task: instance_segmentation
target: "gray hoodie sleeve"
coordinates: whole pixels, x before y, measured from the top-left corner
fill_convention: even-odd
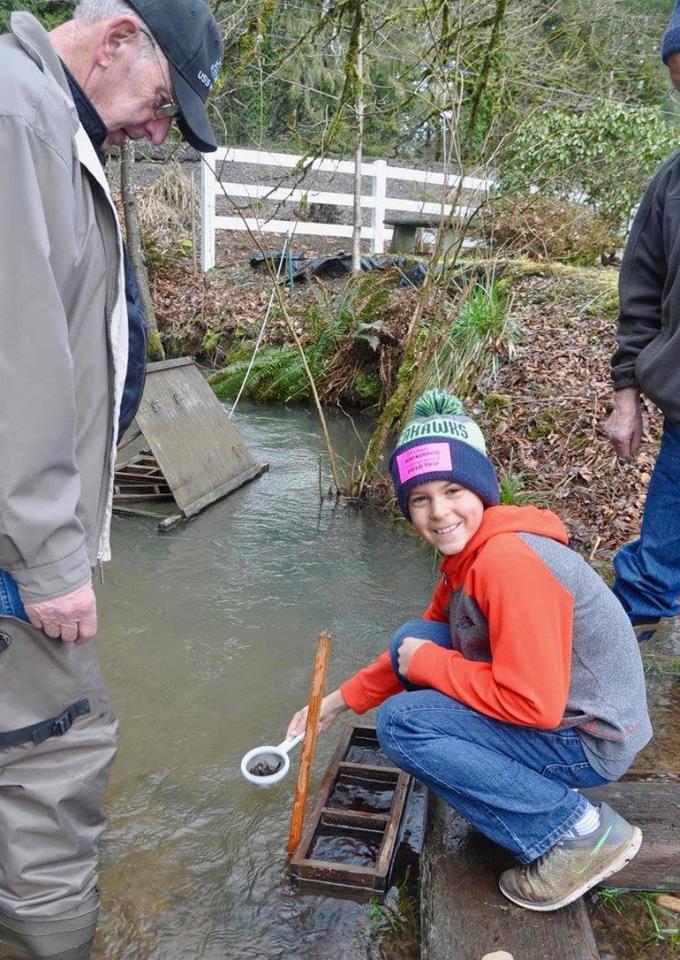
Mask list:
[[[76,411],[68,324],[61,293],[68,281],[67,236],[74,229],[72,213],[73,184],[70,165],[20,117],[2,116],[0,120],[0,194],[3,204],[0,237],[0,446],[0,568],[12,572],[25,603],[65,595],[91,578],[84,531],[77,512],[81,484],[76,463]]]

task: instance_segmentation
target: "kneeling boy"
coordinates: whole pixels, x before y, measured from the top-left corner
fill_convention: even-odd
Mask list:
[[[531,910],[549,911],[563,907],[624,866],[638,852],[642,833],[607,805],[594,806],[578,790],[619,779],[651,736],[641,658],[633,629],[619,601],[585,560],[569,548],[566,528],[552,512],[531,507],[500,506],[497,480],[479,426],[464,414],[460,401],[438,389],[422,395],[390,458],[390,468],[400,506],[418,534],[442,554],[441,577],[423,618],[409,621],[394,634],[390,649],[327,696],[321,706],[320,729],[324,729],[347,708],[359,713],[380,705],[376,732],[384,752],[398,766],[415,776],[469,820],[479,831],[511,851],[523,865],[503,872],[499,886],[505,897]],[[306,707],[291,719],[289,734],[305,729]]]

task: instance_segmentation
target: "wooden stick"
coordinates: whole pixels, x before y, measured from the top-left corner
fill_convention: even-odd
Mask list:
[[[296,791],[292,812],[287,851],[290,856],[299,844],[302,832],[305,809],[308,794],[318,729],[318,721],[332,645],[332,638],[329,633],[323,632],[319,635],[312,679],[305,734],[302,746]]]

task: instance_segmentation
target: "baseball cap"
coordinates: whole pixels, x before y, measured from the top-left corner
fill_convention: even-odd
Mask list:
[[[223,52],[223,43],[211,10],[203,0],[128,0],[130,5],[144,21],[168,61],[176,99],[181,111],[178,124],[185,139],[200,152],[214,151],[218,146],[209,120],[205,103],[220,70]]]

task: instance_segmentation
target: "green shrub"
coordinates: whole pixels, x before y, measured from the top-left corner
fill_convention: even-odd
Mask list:
[[[636,106],[600,99],[591,108],[580,111],[567,108],[533,113],[517,132],[504,152],[499,169],[501,193],[526,193],[530,188],[565,199],[573,199],[575,195],[594,208],[616,228],[625,227],[653,172],[671,151],[674,140],[673,132],[659,107]]]

